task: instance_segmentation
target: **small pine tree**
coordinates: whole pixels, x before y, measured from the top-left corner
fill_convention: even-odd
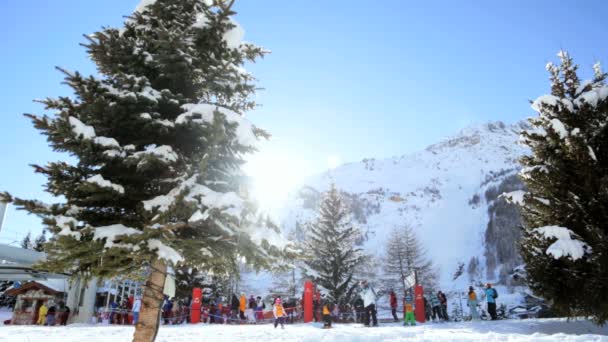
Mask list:
[[[33,246],[33,248],[35,251],[42,252],[44,251],[44,246],[47,241],[46,235],[46,231],[44,229],[41,234],[35,239]]]
[[[592,80],[581,82],[577,74],[578,67],[566,52],[561,51],[558,55],[561,60],[561,65],[548,64],[547,69],[551,76],[551,94],[540,97],[531,105],[540,115],[529,119],[533,129],[522,132],[522,142],[531,148],[531,154],[520,159],[524,167],[520,175],[529,192],[512,193],[507,195],[513,201],[521,205],[524,219],[524,237],[521,247],[530,286],[537,294],[551,301],[555,310],[569,316],[593,316],[600,324],[608,320],[608,227],[608,144],[608,87],[605,83],[607,75],[601,71],[598,63],[594,67],[595,74]]]
[[[457,280],[464,272],[464,264],[463,262],[459,262],[453,276],[453,281]]]
[[[330,190],[325,193],[320,205],[318,219],[310,224],[304,247],[304,251],[307,255],[302,269],[305,276],[312,280],[316,284],[325,289],[330,300],[335,303],[343,304],[350,303],[357,284],[354,280],[354,273],[364,260],[364,256],[361,249],[356,246],[356,242],[360,235],[359,230],[352,224],[350,215],[340,194],[333,183]]]
[[[434,268],[432,261],[427,259],[425,250],[419,241],[413,229],[407,225],[393,228],[386,243],[386,254],[384,260],[384,282],[386,287],[398,290],[398,293],[403,293],[405,286],[411,286],[414,284],[404,284],[406,278],[415,272],[417,276],[417,280],[424,288],[433,289],[437,286],[438,273]]]
[[[54,113],[52,117],[27,115],[45,136],[53,150],[70,154],[77,163],[61,161],[33,168],[47,177],[46,191],[65,200],[52,205],[16,198],[7,193],[0,194],[0,201],[10,202],[41,217],[53,236],[45,246],[47,260],[41,266],[50,271],[69,272],[75,275],[104,277],[123,276],[149,270],[144,290],[140,320],[135,331],[134,341],[152,341],[156,338],[163,285],[169,266],[187,265],[215,273],[238,272],[236,260],[243,260],[258,267],[270,267],[286,246],[273,245],[267,237],[278,232],[256,217],[253,205],[242,191],[245,183],[240,171],[245,155],[254,152],[257,138],[268,134],[251,125],[242,115],[256,106],[251,97],[256,89],[255,79],[241,67],[248,61],[252,62],[268,53],[260,47],[241,41],[243,30],[233,19],[232,0],[143,0],[122,28],[106,28],[85,37],[88,41],[84,46],[97,68],[99,76],[88,76],[60,69],[65,75],[65,83],[74,91],[74,97],[47,98],[41,102]]]
[[[22,249],[33,249],[33,244],[31,240],[31,232],[28,232],[27,234],[22,240],[20,244]]]

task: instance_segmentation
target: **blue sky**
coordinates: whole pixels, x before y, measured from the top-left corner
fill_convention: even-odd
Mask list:
[[[500,120],[510,123],[533,115],[527,101],[549,91],[545,65],[561,48],[569,50],[587,77],[595,60],[606,62],[608,24],[603,17],[608,9],[607,1],[415,1],[385,0],[381,1],[343,0],[241,0],[236,3],[237,19],[246,30],[246,39],[271,49],[274,53],[248,68],[257,76],[264,90],[258,94],[258,100],[263,106],[248,116],[255,124],[270,131],[275,137],[261,154],[264,162],[287,173],[295,166],[301,172],[318,172],[326,169],[328,157],[346,162],[369,157],[388,157],[418,150],[472,123]],[[20,196],[51,200],[42,190],[43,178],[33,174],[28,165],[66,157],[51,153],[44,140],[21,113],[45,113],[32,99],[69,94],[54,66],[90,73],[96,71],[78,44],[83,41],[82,34],[93,32],[102,26],[118,26],[139,0],[8,0],[0,2],[0,102],[1,106],[0,145],[3,154],[0,172],[0,188]],[[0,244],[17,240],[29,230],[38,233],[41,227],[37,219],[11,210],[8,214],[5,230],[0,233]],[[276,166],[282,162],[292,168]]]

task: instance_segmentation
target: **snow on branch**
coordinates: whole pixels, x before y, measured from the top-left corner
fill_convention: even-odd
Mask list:
[[[550,245],[546,251],[546,255],[551,255],[556,259],[567,257],[575,261],[583,257],[587,252],[587,254],[591,253],[591,247],[584,242],[571,237],[576,236],[570,229],[557,226],[546,226],[534,229],[535,232],[547,239],[557,239],[554,243]]]
[[[238,143],[244,146],[256,146],[257,140],[252,124],[241,115],[229,109],[209,104],[187,104],[182,106],[182,109],[186,110],[186,112],[178,116],[174,123],[179,124],[187,124],[191,123],[202,124],[208,124],[212,123],[216,112],[224,115],[227,122],[237,124],[236,134]]]
[[[81,137],[86,140],[92,140],[96,144],[106,147],[111,148],[120,148],[120,145],[116,139],[108,137],[101,136],[97,136],[94,127],[85,124],[77,118],[70,116],[68,120],[72,128],[72,130],[77,137]]]
[[[132,157],[138,159],[142,158],[146,156],[154,156],[165,163],[169,163],[176,162],[179,158],[176,152],[175,153],[171,146],[166,145],[157,146],[153,144],[145,147],[145,151],[141,151],[139,152],[133,153]]]
[[[75,231],[73,231],[72,228],[75,228],[77,224],[77,220],[72,217],[60,215],[52,217],[55,222],[55,226],[61,229],[56,235],[63,236],[71,236],[77,239],[80,239],[82,233]]]
[[[174,249],[166,245],[158,239],[151,239],[147,241],[148,248],[152,251],[155,251],[159,258],[170,262],[174,264],[184,261],[183,256],[178,252]]]
[[[520,206],[524,206],[524,195],[528,193],[522,190],[517,190],[515,191],[510,192],[506,193],[503,193],[503,194],[499,196],[503,198],[509,203],[514,204]]]
[[[215,191],[203,185],[197,183],[198,174],[196,174],[184,181],[164,195],[161,195],[143,202],[145,210],[150,211],[156,210],[159,212],[166,212],[170,207],[174,205],[177,198],[180,194],[185,193],[184,201],[204,206],[207,210],[195,212],[189,220],[189,222],[194,222],[206,219],[209,215],[207,211],[209,209],[217,209],[227,214],[239,219],[242,212],[245,206],[244,200],[237,194],[233,192],[224,193]]]
[[[91,139],[95,138],[96,134],[94,128],[91,126],[85,124],[77,118],[70,116],[69,118],[69,122],[72,128],[72,130],[76,135],[77,136],[81,136],[85,139]]]
[[[104,179],[102,175],[96,175],[86,179],[86,182],[91,183],[103,188],[109,188],[121,194],[124,194],[124,187],[120,185],[116,184]]]
[[[141,234],[142,232],[138,230],[133,228],[127,227],[121,224],[115,224],[113,225],[97,227],[94,230],[93,240],[101,240],[105,239],[105,248],[110,248],[114,246],[114,243],[118,237],[123,236],[128,236],[132,235]]]

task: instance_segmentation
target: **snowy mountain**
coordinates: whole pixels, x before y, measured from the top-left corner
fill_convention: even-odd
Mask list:
[[[366,238],[364,245],[367,252],[382,258],[388,233],[394,226],[407,224],[413,227],[435,265],[439,266],[442,287],[446,289],[465,286],[471,282],[500,282],[508,286],[510,279],[506,276],[521,262],[514,245],[520,234],[517,228],[520,219],[516,208],[497,197],[504,191],[516,190],[524,187],[515,176],[519,170],[518,158],[527,152],[525,148],[517,144],[519,137],[518,132],[528,126],[523,122],[508,126],[500,121],[467,127],[454,135],[415,153],[386,159],[367,158],[359,162],[346,164],[328,172],[310,178],[285,207],[282,218],[283,226],[289,231],[295,231],[296,235],[301,235],[302,223],[312,220],[321,194],[333,182],[343,191],[351,207],[355,221],[359,224]],[[453,276],[460,263],[465,265],[465,273],[454,283]]]

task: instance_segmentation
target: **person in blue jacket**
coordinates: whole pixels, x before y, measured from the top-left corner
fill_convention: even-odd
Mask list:
[[[492,286],[490,283],[487,283],[485,292],[486,296],[488,311],[490,315],[492,320],[497,320],[496,303],[496,299],[498,296],[497,292]]]

